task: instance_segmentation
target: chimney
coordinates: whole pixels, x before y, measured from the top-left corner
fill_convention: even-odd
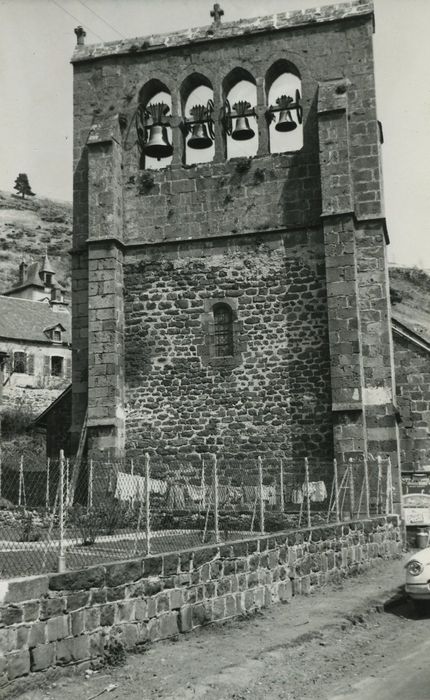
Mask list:
[[[22,284],[24,283],[26,279],[26,275],[28,267],[27,263],[24,260],[20,263],[19,268],[19,283]]]
[[[86,33],[83,27],[79,26],[74,29],[74,32],[77,38],[77,45],[80,46],[85,44],[85,39]]]

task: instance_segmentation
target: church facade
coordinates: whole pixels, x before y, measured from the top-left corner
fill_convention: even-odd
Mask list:
[[[380,154],[382,131],[376,115],[372,36],[374,29],[372,2],[359,1],[230,23],[215,5],[210,26],[174,33],[86,47],[81,27],[74,56],[74,137],[73,342],[72,432],[76,446],[85,420],[90,454],[141,457],[147,451],[172,464],[196,460],[208,453],[220,454],[232,466],[263,456],[284,457],[292,468],[305,457],[323,463],[382,454],[400,466],[386,255],[388,236],[384,217]]]

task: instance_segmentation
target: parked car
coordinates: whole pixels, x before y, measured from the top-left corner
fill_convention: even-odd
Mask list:
[[[430,546],[418,551],[411,556],[407,562],[405,567],[406,571],[406,583],[405,588],[406,592],[414,602],[416,608],[424,607],[430,599]]]

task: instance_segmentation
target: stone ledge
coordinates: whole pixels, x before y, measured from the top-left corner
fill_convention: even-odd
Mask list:
[[[374,8],[372,0],[355,0],[351,2],[346,2],[339,4],[294,11],[226,23],[214,24],[166,34],[127,39],[86,46],[82,45],[76,46],[71,60],[72,64],[111,56],[145,53],[173,48],[197,43],[223,40],[267,32],[273,32],[367,16],[373,17]]]

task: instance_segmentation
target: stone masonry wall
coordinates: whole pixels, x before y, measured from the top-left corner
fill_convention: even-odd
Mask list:
[[[158,640],[175,636],[206,624],[227,619],[281,602],[290,602],[294,595],[308,594],[316,588],[367,568],[378,557],[396,557],[401,551],[399,522],[396,516],[361,521],[259,537],[219,546],[207,546],[192,550],[97,566],[78,571],[3,581],[0,590],[0,698],[8,697],[14,685],[27,680],[32,684],[43,678],[43,672],[56,667],[97,664],[114,640],[121,642],[127,650]]]
[[[396,371],[396,390],[398,407],[401,417],[400,428],[402,456],[402,470],[415,469],[430,463],[430,358],[429,351],[416,345],[410,341],[395,334],[394,339],[394,352]]]
[[[256,459],[258,454],[286,457],[293,461],[305,456],[325,460],[332,459],[331,401],[326,310],[325,272],[321,230],[266,236],[264,240],[254,236],[192,244],[184,244],[145,249],[128,256],[125,268],[126,372],[127,417],[126,425],[129,456],[138,457],[147,451],[157,454],[166,462],[192,461],[207,452],[215,452],[232,465]],[[226,300],[236,310],[234,363],[210,363],[207,344],[206,311],[218,300]]]

